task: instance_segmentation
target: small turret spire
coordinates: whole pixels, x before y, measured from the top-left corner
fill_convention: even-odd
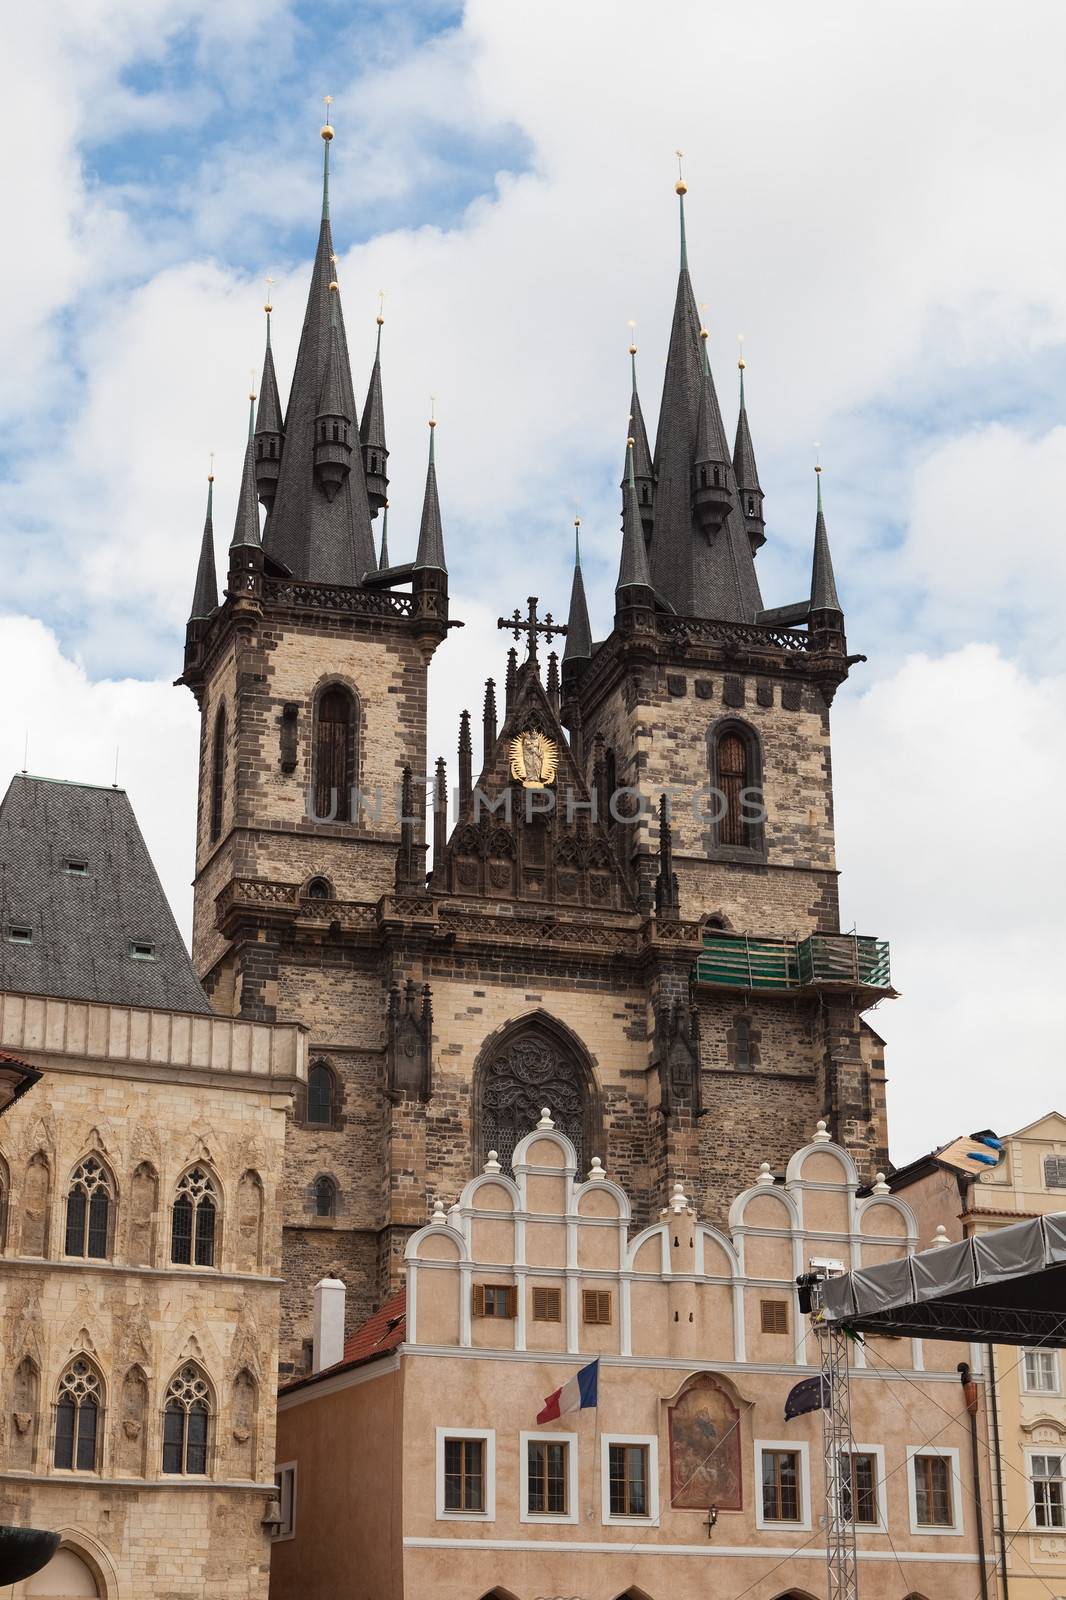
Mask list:
[[[379,563],[379,570],[383,571],[387,569],[390,563],[387,540],[388,514],[389,502],[385,499],[383,510],[381,549]]]
[[[206,620],[218,608],[218,597],[214,547],[213,512],[213,489],[214,477],[212,456],[209,474],[206,511],[192,604],[189,622]]]
[[[739,410],[733,456],[733,463],[744,521],[753,554],[765,543],[765,525],[763,513],[763,493],[760,485],[747,414],[744,385],[746,364],[743,348],[743,336],[738,334]]]
[[[628,478],[624,504],[622,549],[616,592],[633,587],[651,588],[651,580],[645,543],[638,504],[633,460],[635,440],[631,437],[628,442]]]
[[[416,559],[414,564],[415,570],[431,568],[447,573],[435,464],[435,434],[436,424],[435,414],[429,420],[429,449],[426,484]]]
[[[255,472],[255,393],[254,372],[249,397],[249,414],[247,440],[233,537],[230,548],[234,549],[243,546],[259,547],[261,543],[258,501]]]
[[[495,681],[489,677],[486,683],[483,712],[483,769],[487,771],[491,763],[494,752],[497,732],[497,709],[495,691]]]
[[[460,811],[464,811],[470,800],[473,786],[472,765],[472,745],[470,715],[468,710],[462,710],[460,718],[458,749],[459,798]]]
[[[815,465],[817,488],[815,538],[812,571],[810,608],[812,616],[816,613],[832,612],[842,617],[843,613],[836,586],[822,502],[821,462]]]
[[[269,514],[274,502],[284,441],[284,426],[271,345],[272,279],[267,277],[267,295],[264,307],[266,318],[266,341],[256,427],[256,456],[255,473],[259,499]]]
[[[580,543],[580,518],[575,518],[575,547],[574,568],[563,660],[567,663],[591,659],[592,649],[591,629],[581,566]]]
[[[642,525],[646,539],[651,539],[654,525],[654,505],[655,473],[638,391],[636,365],[637,346],[633,336],[636,324],[631,321],[629,325],[631,337],[628,349],[631,367],[631,395],[627,434],[634,442],[634,473],[637,485]],[[621,485],[624,493],[627,488],[629,465],[628,441]]]
[[[381,371],[381,336],[384,319],[383,311],[384,291],[380,291],[375,354],[360,429],[360,439],[371,517],[375,516],[386,500],[388,487],[387,464],[389,454],[386,443]]]

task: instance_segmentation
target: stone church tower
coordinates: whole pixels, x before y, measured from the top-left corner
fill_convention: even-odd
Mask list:
[[[505,624],[522,644],[485,688],[478,767],[468,713],[458,729],[458,815],[449,816],[444,760],[427,789],[426,708],[429,665],[450,628],[448,581],[431,435],[419,545],[413,563],[390,565],[386,537],[388,474],[379,342],[360,423],[355,402],[330,231],[327,127],[322,225],[288,405],[282,410],[269,341],[249,432],[225,592],[217,597],[210,494],[181,680],[194,691],[202,714],[193,957],[218,1013],[306,1025],[312,1068],[287,1134],[282,1365],[302,1364],[313,1283],[330,1269],[347,1280],[352,1322],[371,1312],[397,1279],[405,1241],[438,1196],[448,1205],[494,1150],[501,1164],[547,1105],[587,1166],[598,1159],[631,1193],[642,1223],[678,1178],[706,1217],[719,1215],[765,1157],[776,1170],[820,1117],[868,1175],[888,1161],[882,1048],[860,1013],[891,992],[886,946],[839,932],[828,710],[850,666],[819,491],[810,595],[799,604],[766,610],[754,566],[764,534],[763,502],[742,388],[735,447],[730,452],[686,260],[681,184],[681,265],[655,449],[649,446],[634,374],[623,485],[623,530],[612,633],[593,641],[578,558],[565,630],[530,606]],[[427,878],[427,811],[432,819],[434,862]]]

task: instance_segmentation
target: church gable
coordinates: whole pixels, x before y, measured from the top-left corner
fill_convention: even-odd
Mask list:
[[[439,887],[449,894],[506,899],[608,911],[632,911],[633,899],[605,829],[593,818],[592,796],[573,757],[554,706],[541,683],[535,659],[526,662],[517,674],[510,705],[476,786],[460,797],[460,815],[445,848]],[[438,889],[438,872],[434,871],[434,889]]]

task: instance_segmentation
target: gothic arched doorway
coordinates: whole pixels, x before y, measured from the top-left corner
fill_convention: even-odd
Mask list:
[[[606,1152],[600,1149],[600,1118],[596,1086],[588,1054],[571,1030],[545,1014],[537,1014],[507,1026],[485,1043],[475,1070],[474,1097],[476,1171],[482,1168],[490,1150],[495,1150],[503,1169],[510,1174],[514,1149],[518,1142],[535,1128],[543,1107],[547,1106],[557,1129],[571,1139],[576,1151],[578,1177],[582,1179],[593,1154],[606,1158]]]

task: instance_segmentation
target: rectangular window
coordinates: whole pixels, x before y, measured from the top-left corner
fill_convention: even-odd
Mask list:
[[[275,1473],[275,1482],[280,1513],[278,1531],[273,1537],[278,1540],[293,1538],[295,1531],[296,1493],[296,1463],[291,1463],[277,1467]]]
[[[527,1509],[530,1513],[565,1516],[568,1512],[568,1444],[564,1442],[540,1441],[529,1440],[527,1446]]]
[[[772,1449],[762,1451],[762,1518],[768,1522],[800,1522],[799,1471],[799,1453],[795,1451]]]
[[[80,858],[68,858],[64,864],[64,868],[67,874],[78,876],[88,876],[88,865],[87,860]]]
[[[921,1527],[951,1527],[954,1523],[954,1513],[951,1480],[951,1459],[938,1455],[916,1454],[913,1459],[916,1522]]]
[[[6,935],[8,942],[28,945],[33,943],[33,932],[31,926],[22,924],[12,924],[7,927]]]
[[[1024,1353],[1023,1376],[1023,1385],[1026,1392],[1033,1393],[1055,1393],[1058,1389],[1058,1377],[1056,1353],[1051,1350],[1029,1350]]]
[[[1064,1469],[1064,1458],[1061,1454],[1031,1456],[1031,1463],[1034,1503],[1034,1521],[1037,1528],[1060,1529],[1066,1527],[1066,1505],[1063,1494]]]
[[[215,1212],[213,1206],[208,1202],[201,1202],[196,1211],[195,1234],[195,1261],[198,1266],[212,1266],[214,1257]]]
[[[584,1323],[590,1325],[609,1325],[611,1321],[611,1291],[584,1290],[582,1295],[583,1315]]]
[[[609,1444],[609,1506],[611,1516],[648,1516],[648,1446],[639,1444]]]
[[[517,1291],[514,1286],[485,1284],[475,1284],[472,1288],[472,1312],[475,1317],[506,1319],[517,1316]]]
[[[147,941],[129,941],[129,954],[134,960],[154,961],[156,957],[154,944]]]
[[[534,1321],[547,1322],[561,1322],[561,1290],[557,1288],[534,1287],[532,1293],[532,1316]]]
[[[787,1302],[782,1300],[762,1300],[760,1304],[761,1308],[761,1332],[769,1334],[787,1334],[789,1330]]]
[[[84,1403],[78,1408],[77,1429],[76,1468],[82,1471],[93,1471],[96,1465],[96,1444],[98,1409],[95,1403]]]
[[[845,1519],[853,1522],[858,1526],[877,1526],[879,1522],[878,1505],[878,1483],[877,1458],[873,1453],[857,1452],[850,1456],[850,1473],[846,1475],[843,1489],[844,1503],[843,1507]]]
[[[484,1491],[484,1444],[481,1439],[447,1438],[444,1442],[444,1507],[446,1511],[465,1512],[481,1512],[485,1510]]]
[[[183,1468],[184,1419],[181,1411],[176,1407],[166,1411],[164,1415],[163,1446],[163,1473],[181,1473]]]
[[[1058,1189],[1066,1188],[1066,1155],[1047,1155],[1044,1162],[1045,1187]]]
[[[186,1473],[203,1476],[207,1471],[208,1430],[208,1412],[201,1403],[196,1403],[189,1409],[187,1421]]]

